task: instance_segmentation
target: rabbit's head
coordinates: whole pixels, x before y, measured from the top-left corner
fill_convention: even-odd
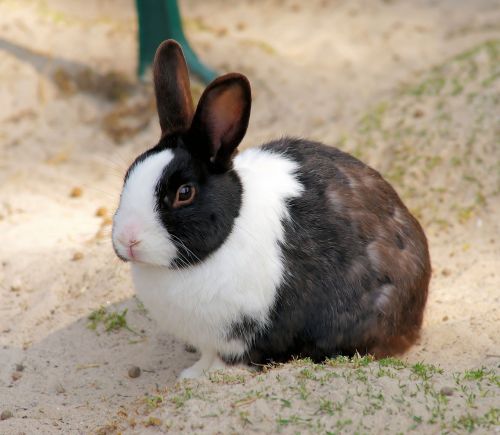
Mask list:
[[[246,131],[250,115],[251,93],[249,82],[244,76],[234,73],[219,77],[206,88],[195,111],[192,101],[187,66],[180,47],[175,41],[169,40],[161,44],[157,51],[154,62],[154,81],[157,107],[162,134],[159,143],[139,156],[127,171],[118,209],[114,216],[112,238],[115,251],[122,260],[168,267],[183,267],[201,261],[222,244],[230,232],[241,205],[242,187],[237,175],[232,169],[232,158]]]

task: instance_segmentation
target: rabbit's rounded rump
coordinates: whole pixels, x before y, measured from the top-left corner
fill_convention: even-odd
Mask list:
[[[158,144],[137,158],[126,175],[120,202],[113,224],[113,244],[118,257],[131,262],[134,282],[139,297],[162,328],[198,348],[202,355],[200,361],[182,373],[182,377],[195,377],[207,370],[237,363],[261,365],[272,361],[285,361],[293,357],[310,357],[317,361],[340,354],[369,353],[382,356],[403,352],[416,340],[421,326],[430,276],[430,262],[426,238],[420,226],[401,201],[392,187],[374,170],[340,150],[310,141],[286,138],[235,155],[235,151],[246,130],[250,111],[251,96],[248,81],[238,73],[222,76],[207,87],[195,111],[192,104],[186,67],[179,45],[168,40],[159,48],[155,61],[155,86],[162,136]]]

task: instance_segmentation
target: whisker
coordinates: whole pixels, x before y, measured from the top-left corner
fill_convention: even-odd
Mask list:
[[[105,155],[96,155],[94,158],[100,163],[104,165],[113,169],[122,174],[124,174],[127,169],[127,166],[122,162],[117,162]]]
[[[199,262],[201,262],[201,261],[196,255],[193,251],[190,250],[180,238],[172,234],[169,235],[175,239],[181,246],[183,248]]]
[[[82,187],[86,188],[85,189],[100,193],[105,195],[111,198],[117,202],[119,195],[117,192],[110,192],[90,184],[82,183]]]
[[[124,157],[120,150],[116,149],[113,151],[113,155],[116,155],[121,161],[124,165],[126,170],[127,169],[128,169],[136,156],[130,157]]]

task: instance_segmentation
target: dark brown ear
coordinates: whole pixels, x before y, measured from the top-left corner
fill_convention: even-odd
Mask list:
[[[190,126],[194,110],[190,89],[189,75],[186,63],[180,46],[175,40],[166,40],[157,49],[154,61],[153,73],[158,115],[162,132],[162,137],[168,134],[186,131]]]
[[[199,147],[196,151],[206,158],[210,159],[219,169],[226,170],[230,168],[233,154],[246,132],[250,116],[251,102],[251,90],[249,82],[245,76],[235,73],[230,73],[216,79],[206,88],[199,101],[191,127],[190,133],[194,146]]]

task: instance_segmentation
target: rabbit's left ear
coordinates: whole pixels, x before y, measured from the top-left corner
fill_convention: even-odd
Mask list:
[[[180,45],[175,40],[166,40],[158,48],[155,56],[153,69],[154,83],[158,114],[162,133],[162,137],[169,134],[187,131],[191,123],[194,111],[190,87],[189,75],[185,59]]]
[[[230,73],[216,79],[206,88],[199,101],[190,130],[191,142],[196,149],[195,151],[203,157],[212,161],[219,170],[226,170],[230,169],[234,152],[246,133],[250,115],[251,103],[251,90],[249,82],[245,76],[235,73]]]

